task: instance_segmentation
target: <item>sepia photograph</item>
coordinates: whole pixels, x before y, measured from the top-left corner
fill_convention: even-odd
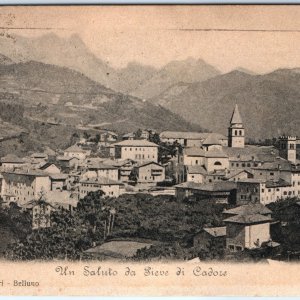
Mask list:
[[[297,266],[300,256],[300,6],[266,6],[262,5],[100,6],[0,6],[0,294],[49,294],[162,295],[240,295],[282,295],[299,293]],[[281,280],[284,271],[295,272],[292,281]],[[253,290],[243,289],[238,280],[247,281]],[[91,277],[97,277],[95,290],[87,291],[93,284]],[[213,289],[213,279],[221,288],[219,292]],[[257,283],[256,274],[261,274],[262,281]],[[66,278],[65,287],[60,278]],[[199,276],[203,284],[199,287]]]

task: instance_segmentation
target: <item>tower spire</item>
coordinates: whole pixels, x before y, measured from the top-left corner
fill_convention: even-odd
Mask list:
[[[245,142],[245,138],[244,129],[241,116],[238,107],[238,105],[236,104],[230,120],[230,125],[228,129],[228,146],[231,147],[244,148]]]
[[[236,104],[231,118],[230,123],[231,124],[242,124],[242,120],[238,107],[238,105]]]

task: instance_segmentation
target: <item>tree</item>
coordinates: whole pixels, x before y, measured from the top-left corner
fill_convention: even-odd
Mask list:
[[[137,139],[141,138],[142,132],[143,131],[139,128],[134,134]]]
[[[149,141],[159,145],[161,143],[159,134],[158,133],[154,133],[150,132],[149,137]]]
[[[133,168],[129,176],[129,180],[135,183],[136,184],[138,180],[138,174],[136,168]]]

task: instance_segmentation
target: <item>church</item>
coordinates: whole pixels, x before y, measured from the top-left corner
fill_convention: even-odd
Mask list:
[[[292,137],[282,137],[280,140],[281,149],[279,151],[273,146],[267,146],[245,145],[245,129],[238,105],[235,105],[229,122],[228,133],[228,140],[227,145],[221,142],[217,133],[209,133],[199,146],[184,147],[182,153],[178,157],[178,163],[181,168],[179,173],[178,180],[180,182],[211,183],[222,180],[235,181],[252,178],[257,171],[256,169],[261,169],[268,165],[278,168],[280,166],[286,165],[287,160],[291,162],[296,161],[296,148],[295,143],[296,139]]]

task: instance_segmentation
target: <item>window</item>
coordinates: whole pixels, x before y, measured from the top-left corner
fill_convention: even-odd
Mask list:
[[[273,176],[275,174],[272,172],[270,172],[270,175]]]
[[[234,251],[234,247],[235,249],[234,245],[229,245],[229,249],[230,251]]]
[[[240,246],[236,246],[236,250],[238,251],[242,251],[242,247]]]
[[[262,189],[262,193],[264,193],[264,189]]]
[[[216,166],[222,166],[221,162],[217,161],[213,164]]]
[[[235,129],[234,133],[237,137],[238,134],[238,131],[236,130]]]
[[[239,134],[241,137],[242,133],[242,130],[239,130]]]

